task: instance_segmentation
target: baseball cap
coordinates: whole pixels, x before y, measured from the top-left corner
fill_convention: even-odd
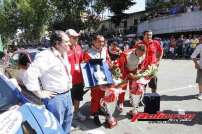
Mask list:
[[[68,29],[67,31],[66,29],[66,33],[68,36],[72,36],[76,37],[80,36],[79,32],[78,34],[74,29]]]

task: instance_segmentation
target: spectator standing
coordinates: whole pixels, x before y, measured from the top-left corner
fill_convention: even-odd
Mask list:
[[[199,40],[199,44],[196,48],[191,56],[192,59],[195,65],[195,67],[197,70],[196,83],[198,84],[199,90],[198,99],[201,100],[202,100],[202,60],[201,55],[198,63],[197,57],[199,54],[202,55],[202,35]]]
[[[178,58],[179,57],[183,57],[183,53],[184,41],[184,37],[182,34],[179,39],[177,41],[177,46],[176,50]]]
[[[164,54],[165,58],[168,58],[169,54],[170,42],[170,40],[168,39],[164,39],[163,46],[164,50]]]
[[[79,119],[79,120],[83,121],[87,118],[79,111],[80,101],[84,100],[83,99],[84,91],[84,86],[83,81],[82,74],[80,66],[80,64],[83,60],[83,52],[79,44],[78,43],[78,38],[80,34],[78,33],[73,29],[67,29],[66,32],[70,40],[70,45],[67,50],[68,59],[70,63],[71,67],[72,83],[72,85],[71,94],[74,107],[74,115],[75,119]]]
[[[176,40],[174,36],[171,36],[170,43],[170,56],[173,60],[175,58],[175,54],[176,44]]]
[[[191,36],[189,36],[189,37],[185,39],[184,46],[185,44],[184,50],[184,54],[185,58],[186,58],[190,57],[190,53],[189,52],[191,44]]]
[[[144,34],[143,41],[139,43],[142,44],[144,44],[146,48],[146,55],[141,68],[145,68],[143,69],[149,68],[147,67],[153,64],[159,65],[159,63],[163,55],[163,50],[161,46],[159,41],[155,40],[152,39],[152,31],[148,30],[143,33]],[[151,88],[153,93],[155,93],[157,89],[157,78],[155,75],[149,82],[148,84],[150,88]]]
[[[191,52],[192,54],[194,50],[199,42],[198,38],[197,38],[195,34],[192,40],[191,38]]]
[[[30,65],[25,74],[23,82],[27,88],[27,89],[31,91],[40,98],[42,99],[47,109],[54,114],[54,115],[57,119],[64,130],[65,133],[67,134],[71,133],[70,132],[72,121],[73,114],[72,111],[72,102],[70,89],[72,88],[72,79],[70,69],[70,65],[66,57],[68,55],[66,54],[67,46],[70,44],[69,39],[65,32],[61,31],[54,31],[51,36],[50,38],[51,48],[43,51],[36,55],[35,59]],[[43,90],[41,90],[39,79],[40,79]]]

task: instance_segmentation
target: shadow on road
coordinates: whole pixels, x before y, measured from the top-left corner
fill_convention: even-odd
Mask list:
[[[73,120],[74,127],[75,126],[79,126],[79,130],[80,129],[84,131],[95,129],[100,127],[99,126],[95,125],[95,124],[92,117],[90,115],[90,102],[86,102],[80,109],[83,114],[87,117],[89,117],[84,121]],[[119,123],[120,119],[121,120],[128,118],[127,115],[122,115],[118,112],[117,108],[116,108],[113,115],[115,116]],[[105,122],[105,116],[103,115],[99,115],[101,123],[102,123],[102,126],[101,127],[105,127],[106,129]]]
[[[193,95],[181,96],[172,96],[168,95],[170,96],[166,95],[161,95],[161,101],[180,101],[189,100],[196,99],[197,95]]]
[[[88,117],[87,120],[83,121],[73,120],[73,124],[77,124],[75,125],[80,127],[78,128],[82,130],[82,131],[86,131],[98,128],[100,128],[99,126],[95,125],[95,124],[92,117],[90,115],[90,102],[86,102],[80,109],[84,115],[85,115]],[[185,121],[181,120],[171,121],[166,122],[166,124],[171,124],[175,125],[177,124],[189,126],[198,125],[202,125],[202,111],[185,111],[186,114],[190,114],[191,113],[195,114],[195,116],[193,120],[191,121]],[[179,101],[196,99],[196,95],[178,96],[174,96],[162,95],[161,97],[161,101]],[[124,114],[120,114],[117,109],[116,109],[114,113],[114,118],[115,116],[118,121],[118,123],[122,123],[119,121],[126,119],[130,119],[128,115],[124,111]],[[163,111],[161,111],[161,112],[169,114],[178,114],[179,112],[180,111],[165,110]],[[101,127],[107,128],[105,126],[105,116],[101,115],[100,114],[100,119],[103,125]],[[124,104],[124,106],[127,110],[130,106],[131,108],[131,105],[127,99]],[[155,123],[159,124],[159,122],[155,122],[155,121],[151,123],[155,124]],[[144,106],[140,106],[142,109],[143,111]]]

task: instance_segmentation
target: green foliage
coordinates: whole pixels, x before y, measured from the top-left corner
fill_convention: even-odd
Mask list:
[[[17,15],[16,5],[13,3],[9,1],[6,1],[4,2],[5,8],[1,8],[0,11],[0,33],[4,36],[11,36],[13,32],[14,33],[16,31],[17,27],[17,18],[16,13]]]
[[[125,10],[129,8],[131,6],[135,4],[135,2],[131,2],[134,0],[104,0],[102,1],[106,4],[107,8],[108,6],[110,10],[116,15],[116,14],[120,14]]]
[[[88,4],[89,3],[85,0],[59,0],[61,1],[56,0],[52,0],[52,4],[55,8],[56,6],[55,15],[52,22],[50,26],[50,29],[60,29],[65,30],[69,28],[74,28],[72,29],[80,30],[84,25],[81,20],[81,13],[85,11],[85,8]]]
[[[15,33],[16,35],[17,29],[24,31],[23,35],[26,40],[33,41],[39,39],[43,31],[45,26],[48,25],[48,21],[53,12],[53,10],[48,3],[48,0],[11,0],[9,1],[5,0],[5,4],[0,13],[0,33],[1,33],[6,37],[14,38]]]
[[[4,0],[4,7],[0,7],[0,35],[1,33],[5,41],[9,40],[8,39],[12,40],[16,39],[16,34],[18,29],[24,32],[21,35],[21,36],[25,43],[30,41],[33,42],[38,42],[43,32],[49,28],[49,30],[58,29],[65,30],[69,28],[73,28],[77,30],[86,29],[84,28],[92,27],[96,28],[100,22],[103,11],[107,8],[113,12],[118,17],[114,19],[116,23],[120,23],[121,19],[122,12],[127,9],[134,4],[131,0],[73,0]],[[87,15],[84,20],[82,13],[86,13]]]
[[[107,7],[109,7],[109,8],[114,14],[114,16],[112,18],[112,22],[117,26],[119,25],[121,21],[124,17],[125,16],[123,12],[125,10],[126,10],[131,6],[135,4],[135,2],[131,2],[134,0],[103,0]]]

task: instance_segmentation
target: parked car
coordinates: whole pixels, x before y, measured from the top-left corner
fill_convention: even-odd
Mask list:
[[[49,112],[45,107],[46,106],[41,106],[29,103],[28,99],[22,95],[18,88],[5,76],[1,74],[0,75],[0,123],[0,134],[64,134],[62,127],[59,124],[57,120],[52,113]]]

